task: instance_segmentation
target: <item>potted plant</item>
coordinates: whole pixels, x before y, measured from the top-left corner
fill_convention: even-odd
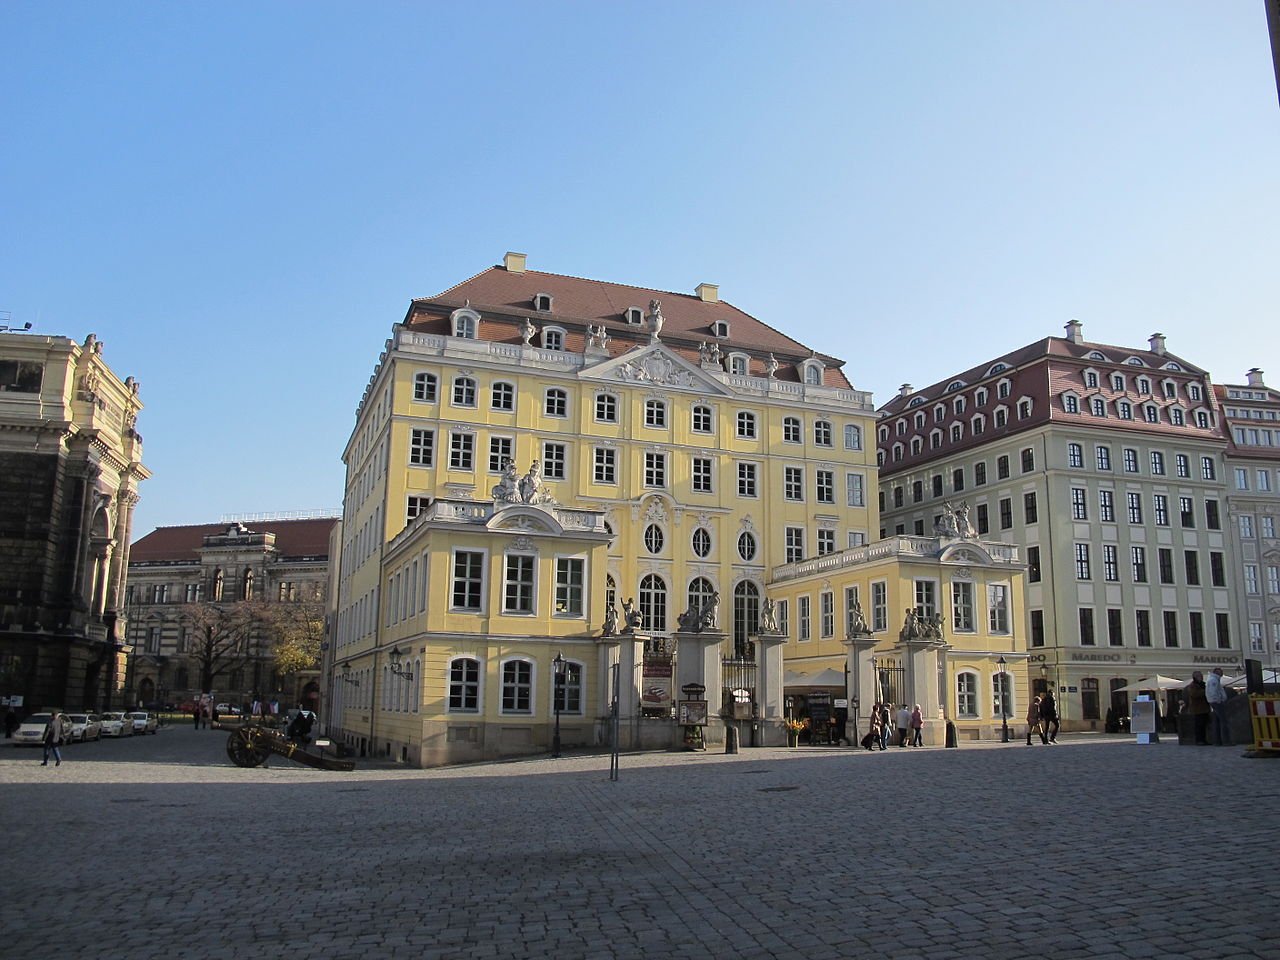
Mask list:
[[[809,718],[797,718],[789,717],[785,719],[788,736],[788,745],[793,748],[798,747],[800,733],[809,727]]]

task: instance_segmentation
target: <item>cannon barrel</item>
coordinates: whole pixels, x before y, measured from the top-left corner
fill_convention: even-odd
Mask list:
[[[355,770],[354,761],[341,759],[308,752],[296,743],[289,740],[273,729],[256,723],[220,723],[214,723],[214,728],[229,731],[226,749],[229,757],[235,765],[247,768],[263,765],[272,754],[277,755],[305,765],[320,769],[342,771]]]

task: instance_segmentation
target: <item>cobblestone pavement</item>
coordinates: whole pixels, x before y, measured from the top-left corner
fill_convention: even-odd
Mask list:
[[[276,758],[267,769],[234,769],[224,757],[224,734],[179,727],[152,737],[70,746],[61,767],[41,767],[36,749],[0,747],[0,794],[8,834],[0,854],[2,955],[30,960],[287,957],[327,960],[350,958],[764,958],[1207,958],[1279,957],[1276,801],[1280,791],[1280,763],[1242,758],[1240,749],[1137,745],[1125,738],[1079,737],[1056,745],[990,744],[870,753],[851,748],[745,749],[739,754],[651,754],[623,757],[620,782],[607,781],[607,757],[540,759],[425,772],[372,764],[348,774],[314,771]]]

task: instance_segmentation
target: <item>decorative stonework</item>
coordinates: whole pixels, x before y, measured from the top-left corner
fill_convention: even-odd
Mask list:
[[[616,367],[615,374],[620,380],[635,382],[646,382],[665,385],[684,386],[692,386],[693,382],[692,374],[683,368],[668,356],[658,351],[653,351],[636,360],[627,360]]]

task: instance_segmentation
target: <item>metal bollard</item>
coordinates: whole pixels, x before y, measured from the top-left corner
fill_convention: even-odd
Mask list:
[[[736,724],[726,724],[725,731],[725,754],[737,754],[739,751],[739,733]]]

